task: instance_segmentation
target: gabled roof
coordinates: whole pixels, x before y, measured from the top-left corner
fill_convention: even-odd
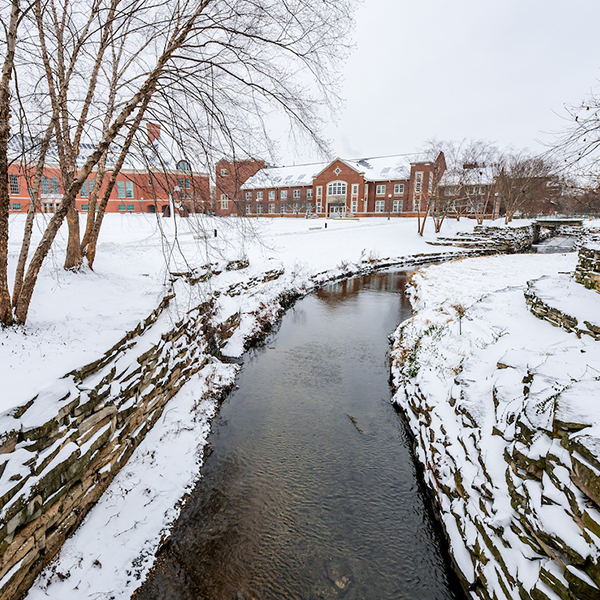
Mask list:
[[[358,159],[339,159],[347,165],[359,173],[363,174],[366,181],[386,181],[402,179],[408,179],[410,175],[410,163],[405,156],[396,156],[392,157],[382,157]]]
[[[268,167],[260,170],[246,181],[241,187],[242,190],[247,190],[278,187],[312,186],[314,177],[331,163],[313,163],[315,164],[284,167]]]

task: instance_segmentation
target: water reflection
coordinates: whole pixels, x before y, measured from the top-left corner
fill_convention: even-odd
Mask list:
[[[138,598],[227,600],[316,599],[380,600],[395,599],[443,600],[462,597],[441,553],[439,535],[419,487],[404,426],[388,400],[387,336],[411,311],[402,294],[406,276],[386,273],[335,284],[298,303],[285,317],[278,333],[246,362],[237,390],[224,404],[210,441],[215,450],[205,463],[204,475],[184,508],[169,543],[160,551],[153,576],[139,589]]]

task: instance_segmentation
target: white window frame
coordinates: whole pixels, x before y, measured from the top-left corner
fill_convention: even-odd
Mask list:
[[[263,198],[263,191],[259,191],[258,190],[256,198],[258,200],[256,201],[264,199]]]
[[[229,201],[227,194],[221,194],[221,209],[223,210],[227,210],[228,208],[228,199]]]
[[[250,204],[246,204],[246,214],[252,214],[252,205]]]
[[[346,196],[347,192],[347,183],[343,181],[336,181],[328,183],[327,189],[327,196]]]
[[[352,200],[351,205],[351,211],[354,215],[355,214],[358,212],[358,200]]]
[[[384,184],[378,184],[376,187],[376,195],[379,196],[385,196],[387,186]]]
[[[394,193],[395,195],[399,195],[404,194],[404,184],[395,184],[394,187]]]
[[[274,203],[270,203],[268,207],[268,213],[270,214],[274,214],[275,212],[275,205]]]
[[[275,200],[275,190],[270,190],[268,193],[268,199],[271,200]]]
[[[375,213],[384,213],[385,211],[385,200],[376,200],[375,203]]]
[[[220,175],[223,177],[227,176],[227,170],[226,168],[222,168],[220,171]]]
[[[321,198],[322,196],[322,186],[317,186],[317,191],[316,189],[317,195],[316,193],[317,198]]]
[[[312,198],[313,196],[313,189],[311,188],[309,189],[307,189],[307,198]]]
[[[295,199],[299,199],[301,196],[301,191],[300,189],[297,189],[293,190],[293,198]]]
[[[252,200],[252,193],[251,191],[247,191],[246,194],[246,198],[247,202],[248,200]]]
[[[415,175],[415,186],[414,193],[417,194],[421,194],[422,192],[423,177],[424,173],[422,172],[416,172]]]
[[[357,184],[352,184],[352,195],[357,197],[359,189],[359,185]]]
[[[258,215],[263,214],[263,205],[261,204],[257,204],[257,213]]]
[[[318,201],[316,204],[316,211],[317,213],[321,213],[322,211],[322,202]]]
[[[402,200],[393,200],[392,211],[394,213],[400,213],[402,210]]]
[[[281,190],[280,196],[281,200],[286,200],[287,198],[288,193],[287,190]]]

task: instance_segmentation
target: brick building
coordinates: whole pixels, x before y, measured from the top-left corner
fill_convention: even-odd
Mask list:
[[[211,212],[210,190],[208,174],[194,171],[187,160],[172,161],[160,160],[160,168],[144,168],[130,164],[128,168],[122,168],[117,178],[116,184],[111,192],[106,209],[110,213],[147,213],[164,212],[172,199],[176,206],[181,206],[186,212]],[[31,159],[30,164],[24,164],[22,157],[25,153],[20,150],[21,142],[12,138],[13,161],[9,166],[9,195],[11,212],[27,212],[31,199],[30,189],[35,173],[35,161]],[[64,189],[55,149],[51,148],[48,153],[48,159],[41,182],[38,211],[53,213],[63,199]],[[86,212],[89,208],[89,199],[96,177],[94,170],[83,185],[75,200],[78,212]],[[149,143],[155,142],[160,136],[160,128],[153,124],[148,124],[148,133]],[[98,197],[98,203],[102,198],[111,176],[110,168],[107,170]],[[92,146],[83,145],[82,152],[94,150]]]
[[[333,162],[289,167],[269,167],[258,169],[241,184],[238,192],[226,198],[217,194],[216,211],[218,215],[273,216],[313,215],[330,217],[351,215],[364,216],[414,216],[423,212],[435,182],[445,170],[445,158],[441,152],[433,162],[414,155],[351,160],[336,158]]]
[[[217,214],[224,216],[235,215],[239,214],[237,208],[236,204],[241,196],[241,187],[246,181],[260,170],[265,168],[265,162],[256,160],[229,161],[225,159],[221,159],[216,165],[215,170],[215,199]]]

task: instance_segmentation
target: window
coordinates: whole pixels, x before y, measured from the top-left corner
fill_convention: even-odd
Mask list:
[[[188,162],[184,160],[182,160],[177,163],[177,170],[184,171],[192,171]]]
[[[297,189],[296,188],[293,192],[293,196],[296,200],[297,199],[301,197],[301,190]]]
[[[353,214],[357,213],[358,211],[358,201],[356,200],[352,200],[351,206],[351,210]]]
[[[312,213],[313,211],[313,204],[310,202],[309,201],[306,205],[306,212],[308,213]]]
[[[275,212],[275,204],[271,203],[270,205],[269,203],[268,210],[269,214],[274,214]]]
[[[83,198],[87,198],[89,194],[88,193],[88,180],[84,181],[82,186],[80,190],[80,196]],[[87,210],[87,208],[83,209],[82,207],[82,210]]]
[[[128,204],[127,207],[127,211],[133,212],[135,208],[134,205],[130,204]]]
[[[422,192],[423,176],[423,172],[418,172],[416,173],[415,182],[415,194],[421,194]]]
[[[134,198],[134,187],[133,182],[127,180],[126,185],[126,197],[129,198]]]
[[[322,204],[321,202],[317,202],[316,205],[316,211],[317,213],[321,213],[322,211]]]
[[[377,213],[381,213],[385,212],[385,201],[383,200],[376,200],[375,203],[375,212]]]
[[[251,214],[252,212],[252,205],[250,204],[246,204],[246,214]]]
[[[335,182],[328,184],[327,194],[330,196],[345,195],[347,190],[347,184],[344,182]]]
[[[183,177],[178,177],[178,186],[182,189],[183,189],[185,185],[185,181]]]
[[[377,185],[376,190],[376,195],[385,195],[386,191],[386,186],[385,184],[383,185]]]
[[[252,192],[246,192],[246,200],[252,200]]]
[[[313,196],[313,189],[308,189],[307,192],[307,198],[312,198]]]
[[[393,203],[392,212],[397,213],[401,212],[402,202],[401,200],[394,200]]]
[[[83,212],[84,211],[88,211],[88,206],[90,205],[86,204],[82,204],[81,208]]]
[[[50,182],[51,190],[52,194],[58,195],[60,193],[59,191],[58,178],[54,177],[50,177]]]
[[[42,194],[48,194],[50,193],[50,189],[48,177],[42,176],[41,181],[41,186]]]
[[[294,204],[293,202],[292,211],[296,214],[298,214],[299,213],[301,208],[300,203],[295,202]]]
[[[280,206],[280,213],[282,214],[286,214],[287,212],[287,204],[283,203]]]
[[[322,196],[322,186],[317,186],[317,191],[316,189],[317,194],[317,198],[321,198]]]
[[[150,174],[148,176],[148,185],[151,186],[152,186],[152,178]]]
[[[281,193],[281,199],[287,199],[288,192],[286,191],[288,190],[282,190]]]
[[[21,210],[21,203],[14,203],[12,204],[13,210]]]
[[[257,194],[257,201],[263,199],[263,193],[262,191],[258,191]]]
[[[358,195],[359,188],[358,184],[353,184],[352,187],[352,195]]]
[[[228,197],[226,194],[222,194],[221,197],[221,209],[226,210],[228,209]]]
[[[275,192],[276,191],[272,190],[268,192],[268,196],[269,200],[274,200],[275,198]]]
[[[14,195],[18,195],[19,193],[19,187],[18,176],[15,174],[9,174],[10,193]]]
[[[396,195],[403,194],[404,192],[404,184],[395,184],[394,187],[394,194]]]
[[[121,212],[125,212],[126,210],[126,205],[122,204],[119,204],[118,206],[118,210]]]
[[[227,168],[226,170],[225,168],[220,170],[220,175],[223,177],[227,176]]]
[[[257,214],[263,214],[263,206],[262,204],[258,204],[257,207]]]
[[[185,188],[187,189],[191,189],[191,182],[189,178],[185,178]]]
[[[125,194],[125,182],[123,181],[117,181],[117,197],[121,199],[126,197]]]
[[[433,189],[433,174],[430,170],[429,174],[428,193],[431,194]]]

